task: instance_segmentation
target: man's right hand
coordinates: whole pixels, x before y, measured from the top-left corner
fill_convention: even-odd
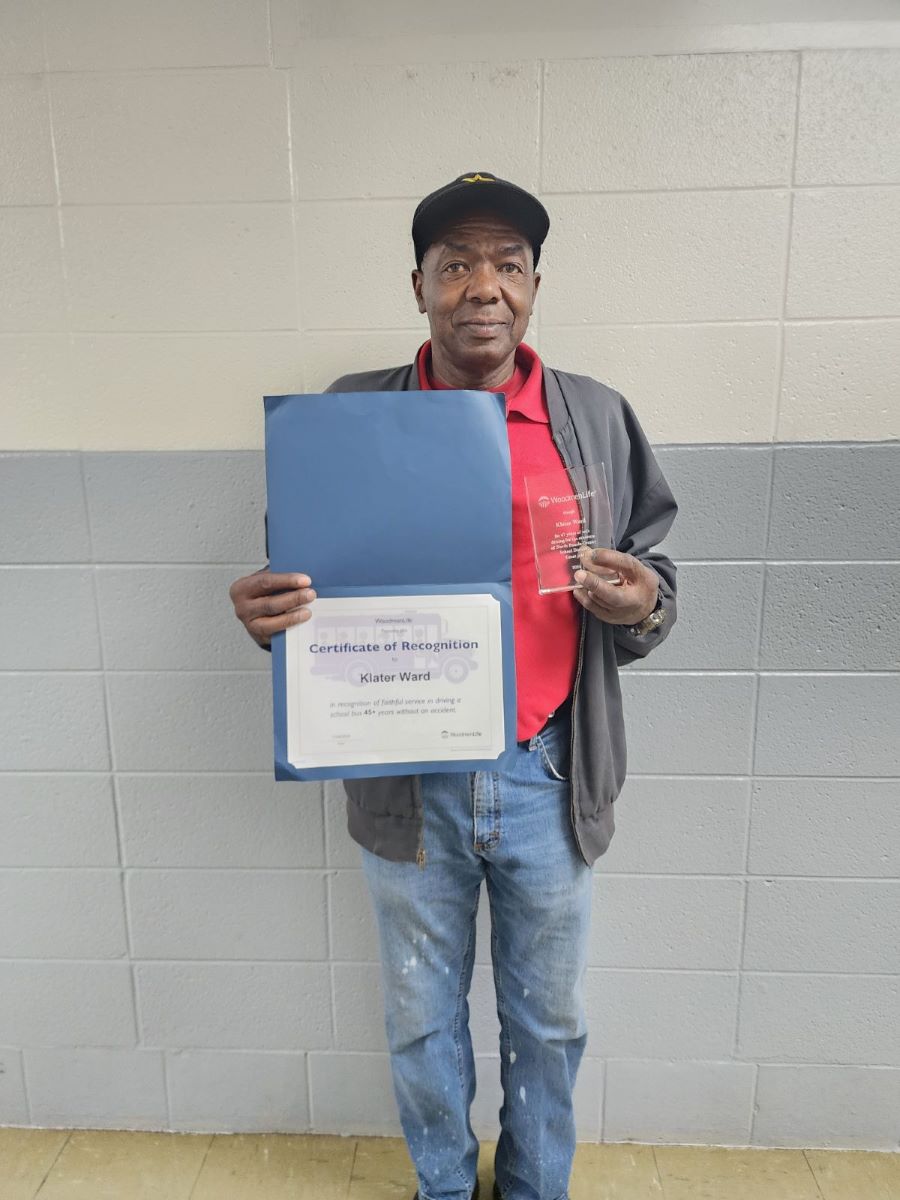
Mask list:
[[[263,648],[268,648],[273,634],[305,621],[311,617],[309,606],[316,597],[315,591],[310,587],[311,579],[305,574],[277,574],[264,569],[252,574],[235,580],[229,591],[236,615],[252,638]]]

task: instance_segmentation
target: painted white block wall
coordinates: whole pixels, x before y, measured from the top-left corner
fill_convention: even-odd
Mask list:
[[[884,621],[899,557],[875,519],[833,553],[830,608],[813,605],[813,630],[790,642],[799,569],[822,581],[827,548],[805,549],[816,521],[773,527],[790,561],[762,563],[764,536],[739,504],[754,458],[780,442],[885,443],[898,439],[900,21],[892,1],[694,0],[673,11],[659,0],[448,6],[290,0],[142,4],[134,0],[0,0],[0,449],[32,451],[198,451],[157,484],[152,461],[52,458],[39,486],[4,459],[4,511],[35,510],[45,489],[60,509],[33,545],[8,530],[0,584],[29,618],[0,635],[3,724],[19,732],[0,758],[0,1123],[154,1128],[396,1132],[381,1017],[375,935],[338,788],[287,791],[269,781],[266,669],[231,624],[224,587],[260,541],[256,467],[208,453],[260,447],[263,393],[320,388],[344,370],[406,361],[427,332],[411,298],[409,224],[418,197],[465,169],[492,169],[539,191],[553,220],[531,339],[549,362],[599,376],[631,398],[652,441],[695,454],[734,446],[734,473],[712,485],[704,553],[687,552],[683,659],[651,661],[623,681],[633,714],[672,713],[664,748],[634,719],[623,826],[597,871],[595,929],[588,983],[592,1043],[577,1087],[580,1137],[899,1148],[900,1134],[898,775],[891,734],[897,683],[839,600],[856,586],[856,605]],[[496,1028],[484,916],[471,1006],[481,1080],[475,1123],[488,1133],[497,1121]],[[812,762],[831,738],[835,777],[759,778],[768,753],[781,772],[803,720],[797,697],[839,718],[804,732]],[[781,459],[771,496],[790,488],[792,459]],[[215,743],[209,752],[184,713],[200,714]],[[56,595],[65,596],[69,633],[53,629]],[[126,505],[145,522],[124,535],[118,512]],[[49,746],[40,731],[57,710],[61,737]],[[877,779],[858,765],[868,736]],[[721,615],[746,611],[746,637]],[[210,502],[190,508],[188,477]]]
[[[10,449],[222,449],[260,446],[262,393],[320,387],[348,364],[386,365],[407,358],[426,332],[409,287],[411,212],[423,192],[472,165],[496,170],[540,191],[554,220],[531,337],[549,360],[597,374],[639,401],[650,438],[670,443],[897,438],[895,342],[898,336],[899,21],[884,21],[894,6],[873,1],[839,25],[840,5],[782,4],[777,15],[745,2],[681,5],[677,17],[659,5],[554,5],[555,56],[548,52],[548,15],[538,4],[491,10],[514,53],[496,54],[497,30],[465,34],[465,7],[455,9],[454,29],[433,5],[381,4],[376,30],[368,7],[273,0],[271,17],[261,0],[221,6],[208,0],[168,14],[94,0],[48,3],[41,33],[33,5],[7,2],[0,116],[0,387],[15,400],[0,412],[0,445]],[[662,28],[685,52],[662,52],[652,40]],[[647,48],[628,46],[642,28]]]

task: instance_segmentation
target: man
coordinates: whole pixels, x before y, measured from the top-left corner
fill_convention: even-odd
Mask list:
[[[540,282],[536,268],[550,219],[538,199],[483,171],[459,178],[425,198],[416,210],[412,229],[417,265],[411,276],[418,309],[428,317],[431,336],[409,366],[342,377],[330,392],[459,388],[504,392],[512,476],[512,577],[518,705],[516,753],[505,771],[434,774],[347,781],[349,832],[359,844],[380,932],[386,1026],[399,1114],[419,1180],[418,1200],[466,1200],[477,1194],[477,1144],[468,1119],[475,1086],[467,1000],[474,959],[474,929],[480,886],[485,881],[492,917],[492,955],[501,1030],[502,1130],[496,1153],[494,1194],[508,1200],[565,1200],[575,1146],[572,1091],[587,1036],[581,995],[591,906],[591,865],[607,848],[614,831],[613,804],[625,779],[626,753],[617,667],[647,654],[666,637],[676,618],[675,565],[652,547],[666,535],[678,509],[633,410],[622,396],[592,379],[546,368],[523,340]],[[605,466],[616,548],[583,552],[576,590],[540,595],[523,483],[525,475],[601,463]],[[273,633],[308,619],[315,596],[309,576],[262,572],[234,582],[231,592],[237,615],[260,645],[267,646]]]

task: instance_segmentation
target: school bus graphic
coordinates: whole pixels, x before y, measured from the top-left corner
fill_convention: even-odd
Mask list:
[[[470,650],[463,648],[445,648],[440,644],[448,640],[447,624],[440,614],[411,609],[388,617],[365,614],[345,614],[320,617],[317,622],[315,641],[321,649],[317,654],[310,673],[347,681],[361,687],[368,674],[390,672],[430,672],[432,679],[442,677],[452,684],[460,684],[478,665]],[[404,649],[404,643],[435,648]],[[350,647],[330,652],[326,647]],[[395,650],[383,648],[396,644]]]

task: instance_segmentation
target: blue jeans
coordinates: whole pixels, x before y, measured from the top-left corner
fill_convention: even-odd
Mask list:
[[[478,1147],[468,1116],[476,1085],[467,1006],[475,952],[475,921],[481,883],[485,879],[491,914],[493,967],[500,1025],[501,1080],[504,1096],[494,1174],[504,1200],[565,1200],[575,1147],[572,1090],[587,1038],[582,995],[591,907],[592,873],[579,854],[571,827],[568,777],[570,724],[565,706],[539,735],[520,745],[508,771],[422,775],[426,867],[388,861],[363,849],[363,864],[379,926],[387,1035],[401,1123],[418,1176],[421,1200],[469,1200],[476,1178]]]

